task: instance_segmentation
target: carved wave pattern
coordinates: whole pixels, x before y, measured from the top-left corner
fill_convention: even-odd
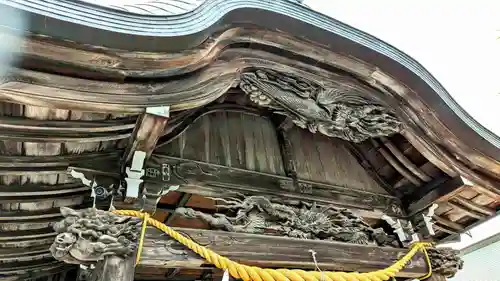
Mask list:
[[[361,142],[369,138],[387,136],[400,132],[402,124],[395,114],[385,107],[358,95],[349,93],[348,89],[328,89],[293,76],[269,70],[260,69],[255,71],[243,73],[239,87],[249,96],[250,100],[260,106],[273,109],[275,113],[284,115],[290,118],[294,124],[302,128],[307,129],[313,133],[319,132],[327,136],[340,138],[353,142]]]

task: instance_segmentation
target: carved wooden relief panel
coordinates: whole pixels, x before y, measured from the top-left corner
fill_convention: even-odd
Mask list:
[[[254,114],[234,112],[215,112],[202,117],[190,125],[186,131],[168,144],[158,149],[155,153],[226,166],[273,174],[284,175],[284,169],[278,141],[276,131],[270,120]]]
[[[240,87],[256,105],[272,109],[275,113],[289,117],[295,125],[308,130],[313,133],[318,132],[327,136],[339,138],[353,142],[361,142],[369,138],[391,135],[401,130],[401,122],[390,109],[362,95],[354,90],[344,85],[330,85],[326,87],[316,82],[285,73],[281,73],[267,69],[259,69],[243,73],[241,80]]]

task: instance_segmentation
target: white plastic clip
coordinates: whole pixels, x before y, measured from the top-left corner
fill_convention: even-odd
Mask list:
[[[436,235],[435,234],[435,232],[433,228],[433,224],[432,219],[434,215],[435,210],[438,208],[438,204],[433,204],[433,205],[429,207],[427,214],[422,214],[424,222],[426,226],[428,233],[432,236]]]
[[[127,198],[139,198],[139,188],[143,181],[141,178],[144,176],[145,172],[143,168],[144,162],[146,156],[146,152],[142,151],[135,151],[133,157],[132,162],[130,167],[126,167],[126,172],[127,176],[125,180],[127,184],[126,195]]]
[[[230,276],[229,275],[227,268],[224,272],[222,279],[222,281],[229,281]]]
[[[399,240],[402,242],[404,242],[408,240],[408,238],[399,219],[394,220],[394,219],[386,215],[384,215],[380,218],[385,221],[392,227],[394,231],[398,236]]]

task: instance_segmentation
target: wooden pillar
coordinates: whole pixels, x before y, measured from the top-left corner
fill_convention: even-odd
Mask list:
[[[91,281],[133,281],[135,273],[135,258],[132,256],[125,258],[120,257],[116,256],[111,256],[102,261],[98,266],[93,272],[93,278],[91,278]]]

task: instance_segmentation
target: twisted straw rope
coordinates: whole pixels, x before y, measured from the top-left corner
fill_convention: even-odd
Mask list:
[[[144,220],[142,227],[137,256],[137,264],[139,262],[142,251],[146,225],[149,224],[161,230],[177,241],[190,249],[218,268],[223,270],[227,270],[232,277],[246,281],[386,281],[394,277],[400,271],[404,268],[417,252],[422,251],[425,255],[429,270],[428,274],[419,279],[421,280],[426,279],[432,275],[432,270],[430,260],[427,253],[426,248],[432,246],[432,243],[420,242],[414,243],[408,253],[392,265],[384,269],[366,273],[327,271],[307,271],[295,269],[267,269],[240,264],[220,255],[205,247],[200,245],[164,224],[152,218],[150,218],[148,214],[133,210],[116,210],[112,213],[140,218]]]

